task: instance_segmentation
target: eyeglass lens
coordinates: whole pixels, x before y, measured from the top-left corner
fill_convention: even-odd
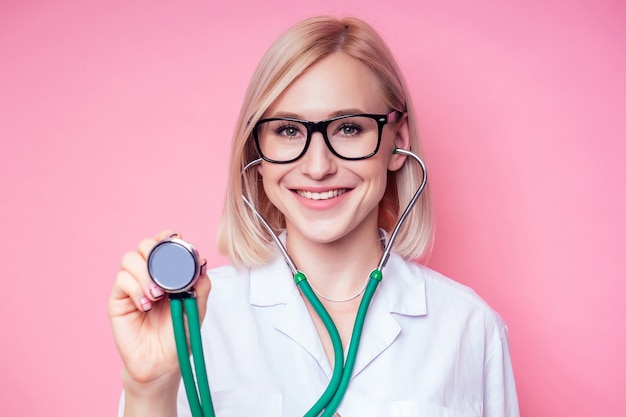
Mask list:
[[[369,155],[376,150],[378,144],[379,130],[379,123],[374,119],[369,117],[357,115],[330,121],[325,129],[326,137],[333,151],[344,158],[361,158]],[[308,137],[308,129],[304,123],[290,120],[268,120],[257,125],[257,134],[260,151],[266,158],[277,161],[290,161],[300,156],[307,145]]]

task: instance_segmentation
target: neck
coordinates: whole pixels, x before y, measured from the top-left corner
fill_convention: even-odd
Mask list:
[[[370,272],[377,266],[382,254],[382,247],[377,227],[363,227],[353,231],[348,235],[330,243],[323,243],[310,241],[293,230],[287,232],[287,248],[298,268],[306,275],[309,282],[321,298],[329,302],[339,304],[329,300],[344,300],[349,301],[360,300],[361,291],[368,280]]]

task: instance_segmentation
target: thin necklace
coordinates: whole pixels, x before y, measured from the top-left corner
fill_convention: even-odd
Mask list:
[[[369,276],[362,288],[355,294],[344,299],[334,299],[326,296],[321,293],[315,288],[313,286],[309,280],[309,285],[315,294],[327,301],[337,303],[342,303],[350,301],[360,296],[365,290],[369,281]],[[378,229],[380,240],[381,245],[384,249],[386,241],[386,234],[382,229]]]
[[[315,294],[327,301],[337,303],[342,303],[350,301],[360,296],[365,290],[367,286],[369,279],[365,281],[365,285],[355,294],[344,299],[334,299],[326,296],[321,293],[316,289],[315,289],[309,281],[309,285]]]

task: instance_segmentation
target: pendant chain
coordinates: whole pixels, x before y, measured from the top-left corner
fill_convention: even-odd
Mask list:
[[[365,285],[355,294],[344,299],[337,299],[331,298],[326,296],[321,293],[311,285],[310,281],[309,280],[309,284],[314,293],[325,300],[336,303],[342,303],[350,301],[360,296],[365,290],[367,286],[368,280],[366,280]]]
[[[355,299],[365,292],[365,290],[369,281],[369,276],[362,288],[355,294],[344,299],[336,299],[328,297],[319,292],[316,288],[315,289],[309,280],[309,284],[314,293],[325,300],[330,302],[337,303],[342,303],[350,301]],[[386,236],[385,232],[381,229],[379,229],[379,233],[380,241],[381,245],[384,249],[386,241]]]

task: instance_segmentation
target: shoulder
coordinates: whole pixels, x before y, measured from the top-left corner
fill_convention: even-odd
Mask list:
[[[250,268],[244,267],[236,267],[232,265],[221,265],[208,270],[207,274],[213,282],[215,280],[220,281],[226,279],[230,280],[234,279],[238,279],[247,278],[250,272]]]
[[[250,305],[266,306],[279,304],[283,304],[297,291],[290,271],[284,262],[279,257],[266,264],[255,267],[238,267],[231,265],[222,266],[209,270],[207,274],[211,280],[212,287],[209,297],[222,304],[236,301]]]
[[[225,265],[213,268],[207,271],[207,275],[211,281],[211,290],[209,296],[213,303],[220,301],[231,302],[235,298],[240,298],[249,292],[249,284],[250,268],[244,267],[236,267],[232,265]]]
[[[506,326],[501,316],[479,295],[473,289],[423,265],[412,262],[399,258],[400,268],[407,275],[407,279],[423,281],[427,314],[432,317],[446,316],[465,323],[467,325],[480,323],[498,334],[506,332]]]
[[[417,264],[412,264],[413,268],[419,271],[426,281],[428,286],[432,290],[433,294],[441,295],[447,297],[454,297],[455,301],[467,303],[479,309],[495,313],[495,312],[479,294],[472,288],[425,266]]]

